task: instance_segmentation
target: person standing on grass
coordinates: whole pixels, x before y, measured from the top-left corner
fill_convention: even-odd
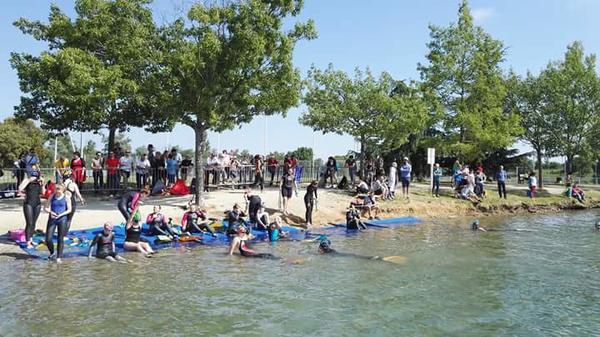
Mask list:
[[[442,174],[443,176],[443,171],[440,167],[440,163],[435,163],[433,173],[433,180],[432,193],[435,197],[439,197],[440,181]]]
[[[533,199],[535,198],[537,191],[537,178],[535,172],[531,172],[529,175],[528,183],[529,189],[530,198]]]
[[[406,157],[404,157],[402,166],[400,168],[400,174],[402,185],[402,189],[403,197],[407,199],[409,199],[409,189],[411,177],[412,167],[409,162],[409,159]]]
[[[388,198],[393,200],[394,198],[395,200],[395,193],[397,178],[397,163],[394,161],[391,166],[389,170],[388,180],[389,194]]]
[[[105,162],[105,160],[103,157],[101,152],[97,152],[96,157],[92,159],[92,168],[94,184],[94,189],[96,192],[101,189],[103,188],[104,183],[103,174],[103,170]]]
[[[497,172],[496,177],[498,188],[499,197],[502,198],[506,199],[506,181],[508,177],[507,173],[502,165],[499,166],[499,171]]]
[[[353,187],[355,181],[356,171],[357,173],[356,164],[356,160],[355,160],[353,155],[350,155],[346,161],[345,163],[347,168],[348,168],[349,174],[350,183]]]

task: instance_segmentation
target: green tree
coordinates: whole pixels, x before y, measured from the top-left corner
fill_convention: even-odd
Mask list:
[[[157,97],[162,103],[163,118],[189,126],[195,131],[195,159],[196,189],[196,204],[200,204],[200,194],[202,190],[202,152],[206,145],[207,131],[223,131],[251,121],[255,116],[283,113],[298,103],[301,84],[299,73],[294,68],[292,62],[293,49],[299,39],[316,37],[312,22],[296,23],[290,31],[283,31],[284,22],[300,13],[303,1],[299,0],[265,1],[248,0],[244,1],[201,3],[195,4],[188,13],[188,22],[181,19],[166,28],[163,33],[163,49],[168,61],[161,67],[158,78],[163,87],[159,92],[171,93],[169,97]]]
[[[21,18],[14,23],[23,33],[48,44],[49,49],[36,56],[23,53],[12,53],[11,64],[17,71],[23,96],[15,114],[18,118],[32,118],[41,121],[43,128],[62,132],[69,129],[96,132],[103,128],[109,129],[108,144],[112,149],[116,130],[125,131],[130,126],[141,126],[148,125],[150,130],[157,131],[167,127],[165,119],[151,119],[157,87],[152,81],[155,77],[150,76],[160,54],[155,47],[157,34],[151,11],[148,6],[151,0],[76,0],[75,5],[76,17],[73,21],[55,5],[51,5],[48,23]]]
[[[544,81],[538,77],[528,73],[524,79],[521,79],[512,73],[507,80],[507,86],[509,89],[506,101],[506,109],[514,111],[520,115],[520,120],[523,133],[520,137],[520,139],[531,146],[534,150],[536,154],[536,166],[538,170],[539,187],[543,187],[543,158],[555,154],[556,150],[556,143],[553,136],[548,131],[549,126],[546,120],[546,93],[549,88],[545,87]]]
[[[382,151],[394,149],[407,142],[409,135],[416,130],[422,130],[428,118],[428,110],[427,106],[415,87],[406,85],[393,79],[388,73],[383,72],[377,80],[368,69],[364,73],[356,68],[353,80],[344,71],[335,71],[331,65],[324,71],[312,67],[308,74],[306,85],[307,89],[303,100],[309,109],[299,117],[301,123],[324,133],[347,134],[355,138],[360,144],[360,158],[364,159],[366,155],[371,153],[376,149]]]
[[[566,156],[566,170],[570,173],[573,169],[573,159],[579,155],[588,156],[593,151],[592,147],[600,135],[600,79],[596,71],[596,58],[594,54],[585,56],[583,47],[580,42],[575,42],[567,48],[564,60],[550,63],[542,72],[540,77],[544,84],[545,91],[543,124],[546,128],[546,133],[550,135],[556,143],[558,154]]]
[[[459,8],[458,22],[445,27],[430,26],[430,41],[428,45],[427,64],[419,64],[418,68],[426,90],[434,93],[435,97],[444,108],[444,112],[435,127],[440,130],[444,152],[455,154],[465,160],[473,161],[483,158],[486,152],[492,152],[497,149],[510,146],[521,132],[518,114],[503,109],[506,92],[501,66],[505,53],[502,42],[494,39],[480,27],[475,26],[466,0],[463,0]]]
[[[34,148],[41,162],[48,155],[43,146],[45,133],[31,121],[19,121],[12,118],[7,118],[0,123],[0,167],[9,168],[13,167],[13,163],[20,158],[21,155],[29,151],[29,149]]]
[[[313,159],[313,149],[308,147],[300,147],[295,150],[287,153],[289,154],[287,155],[295,155],[296,158],[301,161],[309,161]]]

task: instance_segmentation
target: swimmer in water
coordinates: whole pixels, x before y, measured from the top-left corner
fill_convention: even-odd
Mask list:
[[[91,257],[94,246],[96,247],[96,257],[100,259],[104,259],[108,261],[115,262],[127,263],[127,260],[116,253],[114,240],[115,236],[113,232],[113,225],[108,222],[104,224],[103,232],[99,233],[95,236],[93,240],[90,244],[88,251],[88,257]]]
[[[594,226],[595,226],[595,230],[598,231],[600,231],[600,221],[596,222]]]
[[[486,232],[484,231],[489,231],[484,228],[480,226],[480,221],[478,220],[474,220],[471,225],[471,229],[474,231],[480,230]]]
[[[486,232],[505,232],[512,231],[525,232],[529,232],[532,230],[524,229],[486,229],[482,227],[481,228],[480,221],[478,220],[474,220],[471,225],[471,229],[474,231],[478,231],[478,230]]]
[[[235,237],[231,241],[229,251],[229,255],[233,255],[236,250],[239,250],[240,255],[244,257],[256,258],[275,259],[280,259],[280,258],[268,253],[258,253],[251,249],[248,245],[246,241],[251,240],[254,238],[252,235],[247,233],[246,227],[240,225],[237,229],[237,233]]]
[[[369,260],[379,260],[387,262],[395,263],[400,264],[405,262],[405,258],[401,256],[388,256],[384,257],[380,256],[369,256],[351,253],[339,252],[331,247],[331,242],[326,235],[321,235],[314,240],[314,242],[319,242],[318,251],[321,254],[329,254],[337,256],[346,257],[350,257]]]

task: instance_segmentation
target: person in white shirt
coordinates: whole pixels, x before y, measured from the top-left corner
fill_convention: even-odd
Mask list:
[[[92,159],[92,168],[94,184],[94,190],[96,191],[103,188],[104,182],[103,176],[103,172],[105,161],[103,157],[101,152],[97,152],[96,157]]]
[[[119,167],[122,179],[123,179],[123,183],[125,190],[128,186],[128,184],[132,169],[132,159],[128,150],[126,150],[124,154],[119,160]]]
[[[393,162],[389,170],[388,181],[389,192],[389,196],[390,200],[395,198],[395,193],[397,178],[397,163]]]
[[[371,185],[371,190],[375,195],[379,196],[384,200],[388,198],[388,188],[386,184],[385,183],[385,178],[384,176],[380,176],[379,178],[373,180],[372,184]]]
[[[138,160],[136,162],[136,186],[139,191],[147,185],[147,178],[149,170],[151,166],[150,162],[147,158],[146,154],[142,154]]]

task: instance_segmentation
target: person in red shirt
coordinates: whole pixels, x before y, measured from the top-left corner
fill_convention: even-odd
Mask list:
[[[269,171],[271,177],[270,180],[270,186],[273,186],[273,182],[279,163],[275,158],[274,156],[270,156],[267,161],[267,165],[268,173]]]
[[[292,155],[290,159],[291,164],[291,168],[295,170],[298,165],[298,160],[295,155]]]
[[[84,160],[80,157],[80,153],[76,150],[73,154],[73,159],[71,160],[71,164],[72,176],[73,180],[77,185],[79,189],[82,189],[83,182],[85,181],[85,164]]]
[[[108,185],[109,189],[113,190],[118,189],[119,179],[119,159],[115,155],[114,151],[110,151],[107,159],[105,163],[107,170]]]

